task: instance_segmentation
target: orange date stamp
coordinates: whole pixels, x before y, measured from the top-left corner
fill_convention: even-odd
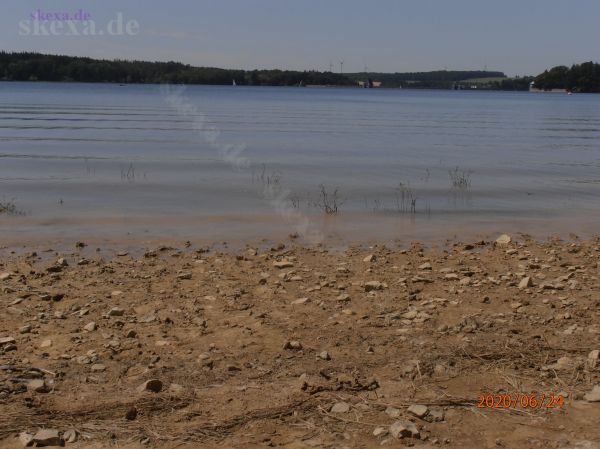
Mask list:
[[[479,399],[478,408],[511,409],[511,408],[532,409],[550,409],[563,408],[565,403],[565,399],[563,395],[544,394],[525,394],[520,393],[516,394],[480,394]]]

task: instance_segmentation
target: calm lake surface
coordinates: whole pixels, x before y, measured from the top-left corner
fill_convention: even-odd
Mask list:
[[[490,92],[190,86],[179,96],[184,107],[175,109],[159,86],[0,82],[0,202],[13,200],[20,215],[0,215],[0,234],[7,240],[70,238],[89,235],[111,238],[179,237],[205,239],[274,237],[295,232],[307,221],[324,236],[357,240],[446,238],[461,234],[521,231],[543,236],[555,233],[597,234],[600,216],[600,96]],[[320,184],[331,195],[338,188],[339,215],[326,218],[320,208]],[[237,153],[223,148],[242,144],[245,149]]]

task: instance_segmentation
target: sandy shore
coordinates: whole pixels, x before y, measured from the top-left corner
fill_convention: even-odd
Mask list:
[[[0,448],[19,448],[34,437],[38,443],[61,444],[74,448],[136,447],[307,448],[433,447],[458,448],[599,448],[600,431],[600,373],[600,240],[538,242],[513,235],[512,239],[450,244],[438,249],[367,247],[337,251],[296,246],[293,239],[270,248],[252,248],[223,252],[184,245],[123,251],[71,244],[71,251],[3,251],[0,256]]]

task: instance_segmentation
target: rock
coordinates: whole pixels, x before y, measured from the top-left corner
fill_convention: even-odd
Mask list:
[[[495,243],[498,245],[507,245],[511,243],[512,241],[511,237],[509,235],[505,234],[503,234],[496,239]]]
[[[414,404],[416,405],[412,405],[406,410],[410,413],[419,418],[422,418],[426,416],[429,412],[429,410],[427,406],[423,405],[418,405]]]
[[[112,291],[111,293],[111,297],[117,297],[122,295],[123,293],[122,291],[116,290],[117,291]]]
[[[350,411],[350,406],[348,403],[344,402],[338,402],[331,407],[330,411],[333,413],[346,413]]]
[[[125,419],[129,421],[133,421],[136,417],[137,419],[137,408],[133,407],[130,408],[130,409],[125,412]]]
[[[181,273],[177,275],[177,278],[181,280],[188,280],[192,279],[192,273],[187,272],[185,273]]]
[[[151,391],[149,392],[159,393],[162,389],[163,385],[162,381],[161,381],[157,379],[152,379],[145,382],[138,387],[138,392]]]
[[[432,422],[440,422],[444,421],[444,411],[441,409],[433,409],[435,410],[430,410],[428,414],[425,418],[427,421]]]
[[[9,279],[13,276],[13,274],[9,272],[5,272],[0,274],[0,281],[3,281]]]
[[[12,337],[0,337],[0,346],[9,345],[9,344],[13,344],[17,341]]]
[[[373,430],[373,436],[378,437],[382,437],[386,436],[389,432],[387,431],[389,430],[384,427],[378,427]]]
[[[525,289],[531,287],[533,287],[533,283],[531,277],[527,276],[528,277],[524,277],[520,282],[518,286],[519,289]]]
[[[593,369],[597,367],[600,357],[600,351],[598,350],[594,350],[589,353],[587,360],[587,364],[588,368]]]
[[[63,434],[63,438],[65,442],[69,443],[73,443],[77,441],[79,435],[76,429],[67,429]]]
[[[25,447],[30,447],[33,443],[33,434],[32,434],[25,432],[21,432],[19,435],[19,440],[21,444]]]
[[[584,395],[584,399],[589,402],[600,402],[600,385],[595,385],[592,390]]]
[[[363,262],[370,263],[375,261],[376,260],[376,256],[373,254],[369,254],[371,255],[367,255],[363,260]]]
[[[128,409],[125,415],[125,418],[128,420],[135,420],[137,417],[138,412],[136,408],[135,407],[131,407],[133,408]]]
[[[449,273],[444,276],[444,279],[449,280],[458,280],[459,278],[459,276],[455,273]]]
[[[137,333],[134,329],[130,329],[126,331],[125,336],[127,338],[135,338],[137,337]]]
[[[96,329],[96,324],[95,322],[91,322],[87,324],[82,328],[86,331],[89,332],[95,331]]]
[[[402,420],[398,420],[392,424],[389,428],[389,432],[393,437],[398,439],[410,437],[415,438],[419,438],[420,434],[415,424],[409,421]]]
[[[419,270],[424,271],[428,271],[432,270],[432,266],[431,264],[427,262],[428,263],[424,263],[418,267]]]
[[[390,406],[389,406],[385,409],[385,413],[392,418],[399,418],[401,415],[401,410],[397,408]]]
[[[276,268],[281,269],[294,267],[294,265],[292,262],[285,260],[281,261],[280,261],[273,263],[273,266]]]
[[[113,308],[112,307],[108,313],[109,316],[123,316],[124,314],[124,310],[120,308],[116,307]]]
[[[93,364],[91,367],[91,371],[94,372],[102,372],[106,370],[106,366],[102,364]]]
[[[40,348],[47,348],[51,347],[53,343],[52,340],[48,339],[44,340],[40,343]]]
[[[33,327],[29,324],[22,326],[19,330],[20,333],[22,334],[26,334],[31,332],[32,328]]]
[[[298,341],[287,341],[284,346],[284,349],[293,350],[301,350],[302,348],[302,344]]]
[[[31,391],[38,393],[46,393],[50,391],[44,379],[34,379],[30,381],[29,380],[27,387],[28,390]]]
[[[54,446],[62,446],[64,442],[63,438],[60,435],[59,431],[55,429],[41,429],[34,435],[32,439],[32,443],[37,447]]]
[[[319,358],[323,360],[330,360],[331,358],[328,352],[327,351],[323,351],[319,354]]]
[[[59,258],[58,260],[57,258],[56,264],[57,266],[66,267],[68,266],[68,263],[66,259],[64,258]]]
[[[336,297],[337,302],[338,301],[345,302],[347,301],[350,301],[350,297],[347,293],[343,293]]]
[[[295,300],[290,304],[295,305],[303,305],[309,302],[310,301],[309,298],[302,298]]]
[[[364,288],[366,292],[374,291],[377,290],[381,290],[384,288],[384,284],[380,282],[376,281],[370,281],[365,283]]]

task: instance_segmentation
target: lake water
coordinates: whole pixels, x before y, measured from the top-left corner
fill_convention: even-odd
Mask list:
[[[0,202],[13,200],[19,215],[0,215],[0,232],[5,239],[26,242],[32,239],[75,239],[79,237],[224,239],[275,238],[308,228],[324,237],[356,240],[445,238],[463,234],[521,231],[543,236],[555,233],[595,234],[600,216],[600,96],[495,92],[352,89],[189,86],[177,95],[182,106],[178,110],[158,85],[0,83]],[[338,188],[338,215],[328,216],[322,212],[321,184],[330,197]],[[244,145],[239,154],[223,148]]]

